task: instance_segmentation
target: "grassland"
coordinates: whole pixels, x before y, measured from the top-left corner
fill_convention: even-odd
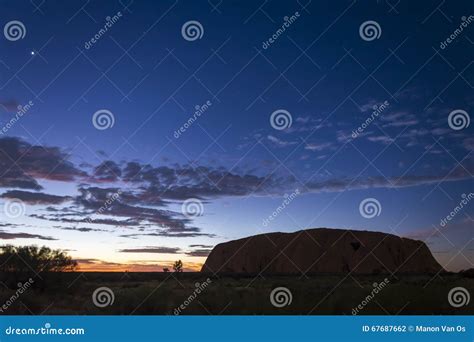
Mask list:
[[[195,289],[207,281],[208,276],[200,273],[70,273],[43,274],[34,277],[34,285],[16,297],[18,278],[0,274],[0,307],[3,314],[91,315],[173,315],[181,305],[180,315],[260,315],[264,314],[273,315],[352,315],[356,306],[361,305],[363,309],[357,310],[359,315],[412,314],[458,314],[463,315],[474,314],[473,300],[467,305],[456,309],[448,303],[448,292],[455,287],[464,287],[472,293],[474,286],[474,279],[456,274],[446,274],[434,277],[425,275],[399,275],[395,277],[387,275],[367,276],[313,275],[306,277],[284,276],[248,276],[233,275],[210,277],[210,283],[197,295]],[[289,305],[279,308],[273,306],[270,300],[270,294],[275,287],[285,287],[291,291],[292,300]],[[112,290],[114,297],[113,304],[101,308],[94,305],[92,298],[94,291],[100,287],[106,287]],[[386,277],[388,282],[378,293],[372,294],[376,284],[380,284]],[[369,294],[374,296],[367,300]]]

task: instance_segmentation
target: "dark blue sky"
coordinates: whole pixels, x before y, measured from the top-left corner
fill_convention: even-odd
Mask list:
[[[21,217],[2,216],[2,237],[15,244],[40,243],[71,250],[72,255],[96,266],[127,262],[135,267],[163,265],[181,256],[190,268],[198,267],[211,246],[223,241],[268,231],[294,231],[315,226],[374,230],[425,240],[437,259],[450,270],[473,267],[473,204],[465,204],[445,226],[440,223],[473,190],[472,125],[450,126],[449,113],[468,120],[474,104],[472,5],[468,0],[446,5],[437,1],[391,3],[382,1],[361,2],[203,1],[129,1],[44,1],[0,1],[2,27],[14,20],[22,22],[26,36],[17,40],[0,36],[0,123],[4,129],[15,115],[17,105],[33,104],[25,114],[4,130],[0,140],[3,204],[18,198],[26,209]],[[100,131],[93,125],[93,114],[107,109],[114,118],[114,126]],[[197,21],[202,27],[201,38],[189,41],[182,36],[182,26],[189,21]],[[270,117],[277,110],[285,110],[292,124],[283,130],[272,128]],[[376,198],[379,215],[368,219],[358,210],[361,201]],[[196,199],[200,217],[181,211],[186,199]],[[360,26],[372,20],[378,37],[361,36]],[[121,197],[98,211],[120,189]],[[191,118],[192,122],[178,137],[174,134]],[[196,107],[208,104],[202,115],[193,114]],[[115,17],[113,24],[104,31],[107,17]],[[267,224],[262,223],[275,211],[279,211]],[[352,133],[367,122],[357,136]]]

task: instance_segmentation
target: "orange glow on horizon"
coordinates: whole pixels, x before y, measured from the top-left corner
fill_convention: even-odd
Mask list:
[[[149,264],[127,263],[118,263],[106,262],[99,260],[90,261],[84,262],[80,260],[77,260],[78,266],[76,271],[83,272],[151,272],[163,272],[163,268],[168,268],[172,273],[172,264],[168,265]],[[203,263],[188,263],[184,262],[183,272],[198,272],[201,270]]]

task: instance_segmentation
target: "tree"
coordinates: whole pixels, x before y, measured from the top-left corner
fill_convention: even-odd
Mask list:
[[[168,273],[170,271],[169,268],[165,267],[163,268],[163,272]]]
[[[57,272],[74,271],[77,266],[77,262],[61,250],[53,250],[47,247],[27,246],[22,246],[18,247],[10,245],[0,247],[0,272],[24,273]]]
[[[183,271],[183,264],[181,260],[179,260],[174,262],[173,267],[174,272],[179,273]]]

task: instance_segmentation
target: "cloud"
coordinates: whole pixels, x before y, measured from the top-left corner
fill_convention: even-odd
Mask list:
[[[36,234],[22,233],[11,233],[3,231],[0,231],[0,239],[6,240],[23,239],[33,239],[48,240],[50,241],[54,240],[58,240],[57,239],[50,237]]]
[[[411,126],[415,125],[419,123],[419,121],[415,119],[408,119],[406,120],[400,120],[386,124],[383,125],[383,127],[396,127]]]
[[[215,246],[211,245],[195,244],[189,245],[190,248],[194,248],[198,247],[203,248],[212,248]]]
[[[50,221],[54,222],[71,223],[86,224],[84,223],[91,224],[99,224],[116,226],[121,227],[135,227],[140,226],[140,222],[136,219],[130,218],[124,220],[108,219],[88,219],[84,218],[80,219],[70,218],[65,217],[69,213],[64,213],[60,214],[56,214],[52,215],[46,214],[32,214],[28,216],[37,219]],[[85,213],[80,215],[86,215]]]
[[[197,250],[190,251],[186,253],[186,255],[194,257],[206,257],[211,253],[212,249],[195,249]]]
[[[391,122],[395,122],[401,119],[411,115],[407,112],[401,111],[396,111],[398,112],[394,112],[387,114],[383,114],[383,116],[381,118],[382,121]]]
[[[297,144],[297,142],[295,141],[288,141],[282,140],[278,138],[271,135],[268,135],[267,138],[274,146],[280,147],[282,148],[290,146]]]
[[[113,200],[113,195],[118,193],[118,190],[114,188],[107,188],[89,187],[89,188],[79,188],[80,195],[75,198],[76,204],[87,210],[104,215],[119,217],[129,217],[140,223],[149,222],[168,229],[170,231],[177,232],[198,231],[198,228],[186,227],[190,220],[186,218],[180,213],[176,213],[172,211],[154,208],[131,205],[127,203],[127,197],[122,198],[121,194]],[[134,198],[131,194],[130,197]]]
[[[19,103],[15,100],[11,99],[9,100],[0,100],[0,108],[2,108],[7,112],[16,112],[18,109]]]
[[[283,180],[270,177],[261,177],[250,174],[238,174],[222,168],[214,168],[202,166],[179,165],[154,167],[148,164],[141,164],[137,162],[128,162],[122,167],[112,161],[105,161],[95,167],[91,175],[78,168],[68,160],[70,156],[57,147],[49,147],[32,145],[18,138],[6,137],[0,139],[0,187],[17,188],[39,190],[43,189],[37,181],[41,179],[72,182],[79,180],[88,180],[92,182],[103,183],[120,181],[134,185],[135,193],[128,192],[128,203],[136,203],[160,205],[166,205],[166,200],[184,200],[191,197],[204,199],[228,196],[244,196],[256,192],[264,193],[266,190],[274,188],[277,183],[281,184]]]
[[[245,196],[254,193],[264,193],[269,191],[284,184],[285,180],[272,177],[261,177],[250,174],[239,174],[229,171],[224,168],[213,168],[202,166],[193,167],[188,165],[171,167],[164,166],[160,167],[153,167],[147,164],[143,165],[136,162],[131,162],[124,166],[122,180],[126,182],[137,183],[141,183],[143,187],[143,191],[137,196],[147,200],[157,199],[178,200],[185,200],[189,198],[197,198],[201,199],[222,197],[229,196]]]
[[[436,183],[440,182],[457,181],[461,180],[472,179],[474,171],[474,167],[470,165],[465,167],[461,166],[458,166],[446,174],[430,175],[403,175],[399,177],[370,177],[363,179],[331,179],[320,182],[311,182],[306,184],[306,188],[311,192],[334,192],[357,189],[382,188],[398,188],[416,186]]]
[[[374,99],[370,99],[367,103],[364,104],[359,107],[361,113],[365,113],[370,111],[370,112],[376,109],[377,108],[376,106],[384,102],[382,101],[378,101]]]
[[[415,125],[419,123],[418,119],[412,113],[405,111],[396,111],[398,112],[386,113],[381,114],[381,120],[385,123],[381,126],[386,127],[398,127],[411,126]]]
[[[128,238],[135,238],[141,236],[145,236],[166,237],[184,238],[203,237],[208,237],[213,238],[217,236],[214,234],[198,232],[184,232],[176,233],[164,231],[160,231],[162,232],[148,233],[142,233],[124,234],[119,236],[119,237]]]
[[[186,252],[186,255],[194,257],[207,257],[211,252],[213,248],[213,246],[211,245],[197,244],[193,244],[188,246],[193,249],[193,250]]]
[[[65,227],[55,226],[52,228],[56,228],[58,229],[74,231],[83,232],[99,231],[103,232],[107,230],[91,228],[81,227],[80,228],[74,227]]]
[[[301,123],[303,123],[304,124],[309,122],[311,118],[308,116],[304,117],[297,117],[295,121]]]
[[[11,190],[13,191],[8,191],[0,195],[0,198],[19,199],[26,203],[31,204],[58,204],[62,203],[71,199],[71,197],[67,196],[58,196],[44,193],[36,192],[32,192],[17,190]]]
[[[120,227],[127,227],[141,229],[153,228],[158,236],[181,237],[187,237],[204,235],[199,228],[191,225],[191,220],[181,213],[154,207],[149,203],[145,206],[135,204],[140,199],[140,191],[136,194],[115,188],[81,187],[78,194],[72,201],[73,205],[69,207],[58,210],[51,207],[46,208],[44,213],[40,214],[31,214],[30,217],[55,222],[79,224],[91,224],[110,225]],[[157,228],[161,228],[160,232]]]
[[[393,142],[394,140],[394,139],[388,136],[382,135],[380,136],[369,136],[367,139],[372,142],[381,142],[384,144],[389,144]]]
[[[148,253],[167,254],[178,254],[182,251],[178,248],[170,247],[155,247],[147,246],[149,247],[135,248],[123,249],[119,250],[119,252],[124,253]]]
[[[295,186],[296,180],[292,177],[279,177],[274,174],[257,175],[252,172],[238,172],[221,167],[213,167],[175,164],[171,166],[155,166],[134,161],[120,164],[113,161],[105,161],[93,168],[89,175],[68,161],[69,156],[56,147],[33,146],[16,138],[1,138],[0,143],[0,173],[4,173],[0,180],[0,186],[21,187],[29,187],[37,190],[42,189],[36,179],[49,179],[74,182],[85,181],[99,184],[104,187],[94,186],[87,184],[78,184],[78,194],[70,197],[23,190],[10,190],[0,195],[4,198],[18,198],[32,204],[49,204],[42,212],[31,214],[30,217],[65,224],[81,225],[83,228],[64,228],[62,229],[89,232],[96,228],[87,225],[105,225],[130,228],[136,230],[128,234],[122,234],[121,237],[132,238],[143,236],[173,237],[180,238],[204,236],[215,237],[212,233],[202,232],[200,228],[193,225],[192,219],[185,216],[179,211],[168,210],[171,205],[189,198],[197,198],[202,200],[204,204],[217,198],[256,195],[280,194]],[[473,168],[466,166],[466,168],[458,167],[448,174],[414,175],[403,175],[399,177],[369,177],[364,179],[336,178],[306,184],[307,192],[336,192],[348,189],[385,188],[407,187],[446,181],[462,180],[472,178]],[[306,144],[305,150],[320,151],[333,148],[333,144],[328,142]],[[368,140],[389,143],[391,138],[384,136],[369,136]],[[203,255],[208,252],[205,246],[189,253]],[[67,201],[71,202],[68,207],[54,207]],[[425,134],[418,130],[407,134]],[[11,164],[11,158],[17,162]]]
[[[305,146],[306,151],[307,150],[314,151],[322,151],[326,149],[330,148],[334,145],[331,143],[310,143]]]
[[[43,188],[38,184],[37,179],[42,179],[62,181],[70,181],[74,180],[78,177],[84,177],[86,173],[76,168],[72,163],[68,161],[69,155],[65,153],[56,147],[49,147],[32,145],[18,138],[12,137],[0,138],[0,187],[18,188],[38,190]]]
[[[114,182],[120,179],[121,175],[122,175],[122,171],[118,164],[113,161],[108,160],[103,162],[99,165],[94,168],[93,176],[93,180],[97,182]]]

